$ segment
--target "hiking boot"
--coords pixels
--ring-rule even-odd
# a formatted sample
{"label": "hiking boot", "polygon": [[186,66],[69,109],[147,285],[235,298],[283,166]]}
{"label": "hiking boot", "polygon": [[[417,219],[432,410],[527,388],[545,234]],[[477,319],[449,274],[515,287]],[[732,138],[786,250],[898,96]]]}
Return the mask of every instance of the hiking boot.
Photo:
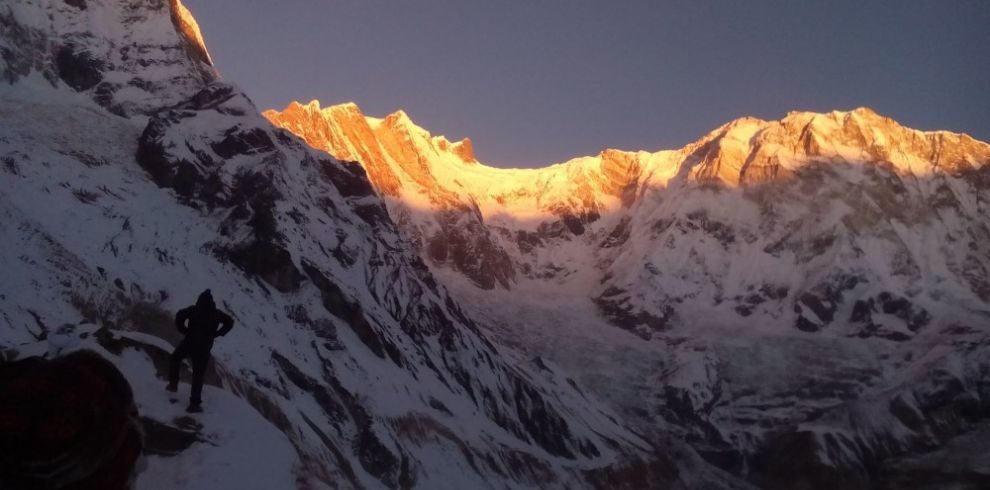
{"label": "hiking boot", "polygon": [[172,383],[170,382],[166,387],[165,389],[170,392],[174,392],[173,393],[178,391],[178,388],[177,383]]}
{"label": "hiking boot", "polygon": [[187,407],[186,411],[189,413],[199,413],[204,412],[200,403],[192,403]]}

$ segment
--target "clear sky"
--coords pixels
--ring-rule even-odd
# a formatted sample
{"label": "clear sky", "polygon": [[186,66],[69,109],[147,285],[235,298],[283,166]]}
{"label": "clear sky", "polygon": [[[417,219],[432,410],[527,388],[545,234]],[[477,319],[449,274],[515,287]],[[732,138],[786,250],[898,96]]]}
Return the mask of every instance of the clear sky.
{"label": "clear sky", "polygon": [[354,100],[368,115],[381,116],[401,108],[426,130],[452,138],[471,137],[479,160],[494,166],[541,166],[609,148],[655,150],[681,147],[726,122],[745,114],[775,120],[791,110],[823,111],[868,106],[913,128],[957,130],[990,141],[990,0],[807,1],[569,0],[182,0],[198,19],[213,59],[224,76],[242,86],[261,109],[284,107],[290,101],[319,99],[326,105]]}

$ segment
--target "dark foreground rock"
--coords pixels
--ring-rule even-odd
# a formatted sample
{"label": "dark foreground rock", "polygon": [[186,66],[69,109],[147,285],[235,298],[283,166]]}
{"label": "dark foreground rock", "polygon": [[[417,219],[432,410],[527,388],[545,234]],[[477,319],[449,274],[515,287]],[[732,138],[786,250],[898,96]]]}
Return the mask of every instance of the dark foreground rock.
{"label": "dark foreground rock", "polygon": [[0,487],[8,490],[53,488],[82,490],[87,489],[115,490],[129,488],[135,464],[141,453],[143,444],[131,388],[124,376],[108,361],[91,351],[80,351],[52,360],[35,357],[0,365],[0,434],[4,435],[0,440]]}

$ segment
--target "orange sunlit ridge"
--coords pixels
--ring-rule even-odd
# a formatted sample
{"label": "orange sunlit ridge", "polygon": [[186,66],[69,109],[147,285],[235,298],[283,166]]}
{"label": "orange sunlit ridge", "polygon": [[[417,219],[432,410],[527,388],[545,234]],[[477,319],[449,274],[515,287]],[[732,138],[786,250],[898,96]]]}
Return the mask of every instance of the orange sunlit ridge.
{"label": "orange sunlit ridge", "polygon": [[721,185],[729,188],[784,180],[805,166],[824,163],[853,165],[884,164],[899,174],[922,176],[968,167],[978,168],[990,159],[990,146],[964,135],[945,131],[925,132],[909,129],[867,108],[826,113],[793,112],[776,122],[747,117],[731,121],[681,149],[655,152],[606,150],[595,156],[582,157],[536,169],[506,169],[487,166],[476,160],[470,139],[453,142],[417,126],[401,109],[383,118],[367,117],[354,102],[322,108],[316,99],[305,105],[293,102],[281,111],[266,110],[263,115],[276,125],[295,133],[312,146],[342,159],[360,162],[381,194],[400,199],[412,208],[426,210],[447,205],[475,203],[484,216],[505,216],[521,221],[538,221],[554,214],[553,202],[594,202],[607,210],[621,208],[631,187],[666,188],[677,182]]}

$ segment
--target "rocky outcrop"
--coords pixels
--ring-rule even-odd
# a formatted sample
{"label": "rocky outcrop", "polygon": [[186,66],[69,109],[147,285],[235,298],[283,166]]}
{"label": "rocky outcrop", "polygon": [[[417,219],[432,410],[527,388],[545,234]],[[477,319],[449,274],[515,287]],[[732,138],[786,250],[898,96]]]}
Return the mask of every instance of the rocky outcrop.
{"label": "rocky outcrop", "polygon": [[463,274],[481,289],[491,289],[497,286],[508,288],[515,277],[515,269],[511,259],[494,238],[475,210],[457,208],[453,208],[436,215],[436,221],[440,228],[432,235],[424,238],[425,257],[432,263],[449,266],[453,269]]}
{"label": "rocky outcrop", "polygon": [[[0,24],[4,27],[2,35],[3,51],[0,68],[7,82],[17,82],[32,72],[38,72],[54,86],[60,83],[91,96],[101,105],[118,114],[150,113],[160,107],[181,102],[217,78],[195,22],[179,0],[156,0],[138,5],[110,0],[64,2],[60,0],[24,0],[0,7]],[[123,26],[119,30],[108,26]]]}
{"label": "rocky outcrop", "polygon": [[93,352],[79,351],[59,358],[48,360],[36,357],[0,364],[0,390],[4,394],[0,401],[0,431],[5,435],[0,440],[0,485],[10,490],[40,488],[125,490],[130,487],[133,472],[143,446],[143,437],[130,385],[114,365]]}

